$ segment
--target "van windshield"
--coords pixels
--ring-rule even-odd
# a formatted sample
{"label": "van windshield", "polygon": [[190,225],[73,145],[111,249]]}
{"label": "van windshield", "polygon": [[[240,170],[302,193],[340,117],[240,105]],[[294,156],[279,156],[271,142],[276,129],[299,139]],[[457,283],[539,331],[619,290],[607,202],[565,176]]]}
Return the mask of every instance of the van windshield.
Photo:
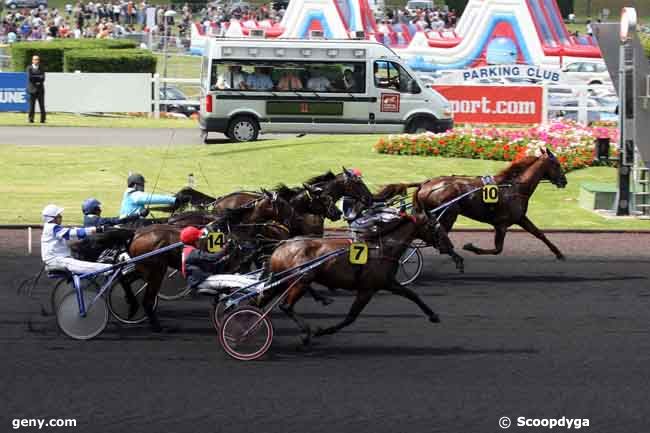
{"label": "van windshield", "polygon": [[366,68],[364,62],[318,62],[251,60],[221,60],[214,60],[212,64],[210,90],[272,91],[334,93],[366,93]]}

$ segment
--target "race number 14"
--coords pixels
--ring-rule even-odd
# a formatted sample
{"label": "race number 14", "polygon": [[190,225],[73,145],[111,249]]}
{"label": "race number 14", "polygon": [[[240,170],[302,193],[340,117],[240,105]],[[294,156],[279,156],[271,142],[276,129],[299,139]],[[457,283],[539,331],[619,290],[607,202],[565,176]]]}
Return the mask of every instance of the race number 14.
{"label": "race number 14", "polygon": [[499,200],[499,189],[497,185],[487,185],[483,187],[482,191],[483,203],[497,203]]}
{"label": "race number 14", "polygon": [[208,252],[212,253],[216,253],[222,250],[225,244],[225,236],[223,232],[210,232],[207,237],[207,243],[206,248]]}
{"label": "race number 14", "polygon": [[366,264],[368,260],[368,248],[367,244],[363,243],[352,243],[350,246],[349,260],[351,264],[355,264],[360,265]]}

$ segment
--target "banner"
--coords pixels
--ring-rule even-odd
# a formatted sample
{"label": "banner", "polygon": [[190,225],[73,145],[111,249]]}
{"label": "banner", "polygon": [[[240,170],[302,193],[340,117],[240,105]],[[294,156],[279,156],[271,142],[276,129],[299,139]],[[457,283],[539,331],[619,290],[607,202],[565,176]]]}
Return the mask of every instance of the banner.
{"label": "banner", "polygon": [[555,83],[559,83],[563,77],[561,71],[545,69],[538,66],[530,65],[494,65],[458,71],[454,73],[455,82],[470,82],[483,79],[493,79],[504,78],[525,79]]}
{"label": "banner", "polygon": [[27,74],[23,72],[18,73],[0,73],[0,112],[13,111],[24,112],[28,111],[28,95],[26,90],[27,82]]}
{"label": "banner", "polygon": [[523,124],[535,124],[542,123],[544,118],[543,91],[542,86],[474,86],[452,85],[446,86],[431,86],[449,100],[454,114],[454,122],[459,123]]}

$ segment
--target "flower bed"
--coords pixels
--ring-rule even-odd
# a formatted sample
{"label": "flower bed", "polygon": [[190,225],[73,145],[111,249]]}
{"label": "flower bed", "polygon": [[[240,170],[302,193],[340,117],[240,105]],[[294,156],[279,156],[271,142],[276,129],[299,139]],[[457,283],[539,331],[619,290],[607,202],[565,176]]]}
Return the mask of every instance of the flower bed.
{"label": "flower bed", "polygon": [[610,137],[612,143],[617,142],[618,130],[610,126],[586,127],[574,122],[563,120],[554,120],[549,124],[529,129],[471,128],[459,128],[440,134],[429,133],[392,135],[380,138],[374,146],[376,152],[397,155],[435,156],[512,161],[537,152],[540,147],[545,146],[551,148],[566,171],[582,168],[593,165],[594,139]]}

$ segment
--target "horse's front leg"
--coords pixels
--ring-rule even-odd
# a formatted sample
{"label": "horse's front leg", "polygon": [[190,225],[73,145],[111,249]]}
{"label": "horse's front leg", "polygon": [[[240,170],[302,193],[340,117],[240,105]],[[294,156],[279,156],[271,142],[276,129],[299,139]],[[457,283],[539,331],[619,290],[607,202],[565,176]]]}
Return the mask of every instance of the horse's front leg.
{"label": "horse's front leg", "polygon": [[474,253],[480,255],[498,255],[503,251],[503,247],[506,234],[508,228],[504,226],[495,226],[495,249],[483,249],[476,246],[471,243],[464,245],[463,249]]}
{"label": "horse's front leg", "polygon": [[133,318],[139,308],[139,304],[135,295],[132,289],[131,283],[134,279],[130,276],[126,276],[122,275],[119,279],[119,284],[123,287],[125,295],[125,299],[128,305],[129,305],[128,318],[129,319]]}
{"label": "horse's front leg", "polygon": [[374,290],[366,289],[359,289],[354,302],[353,302],[349,311],[345,318],[339,323],[330,327],[322,329],[319,328],[314,334],[315,337],[333,334],[337,332],[341,329],[352,324],[367,305],[375,292]]}
{"label": "horse's front leg", "polygon": [[152,269],[143,269],[143,278],[147,284],[142,304],[145,312],[149,320],[151,328],[153,332],[162,332],[162,327],[158,319],[157,314],[154,309],[156,297],[157,297],[166,271],[166,266]]}
{"label": "horse's front leg", "polygon": [[306,285],[297,283],[290,288],[284,303],[280,305],[280,309],[290,318],[294,321],[303,334],[302,341],[305,346],[309,345],[311,341],[311,329],[308,323],[294,311],[295,304],[301,299],[305,292]]}
{"label": "horse's front leg", "polygon": [[420,308],[427,316],[431,322],[435,323],[439,323],[440,321],[439,317],[414,291],[403,285],[393,281],[393,284],[387,288],[388,291],[396,295],[401,296],[405,298],[410,300],[420,307]]}
{"label": "horse's front leg", "polygon": [[518,224],[525,230],[546,244],[549,249],[555,254],[557,259],[562,260],[566,260],[566,258],[556,246],[535,226],[533,222],[529,220],[529,219],[524,215]]}

